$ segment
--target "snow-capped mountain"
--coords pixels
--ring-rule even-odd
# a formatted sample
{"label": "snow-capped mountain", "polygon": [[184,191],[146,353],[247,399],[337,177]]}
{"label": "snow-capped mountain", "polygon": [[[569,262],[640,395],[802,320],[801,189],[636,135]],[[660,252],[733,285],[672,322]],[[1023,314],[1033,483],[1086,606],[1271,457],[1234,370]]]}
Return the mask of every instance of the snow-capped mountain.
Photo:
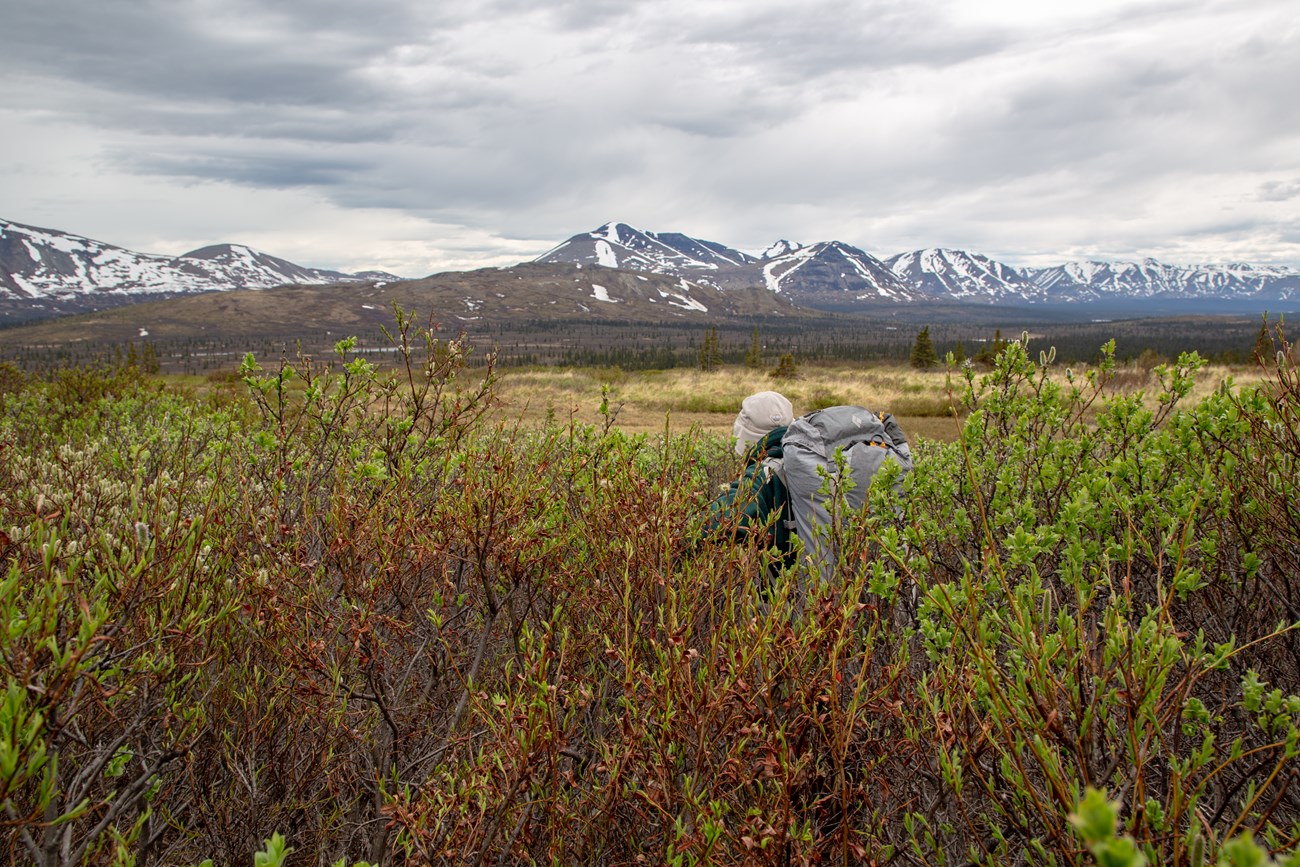
{"label": "snow-capped mountain", "polygon": [[1246,264],[1174,266],[1147,259],[1140,262],[1070,262],[1050,268],[1018,268],[969,251],[931,248],[894,255],[884,261],[856,247],[835,241],[804,245],[778,240],[757,258],[721,244],[674,233],[653,233],[615,222],[569,239],[536,260],[543,262],[571,262],[681,276],[725,289],[762,285],[800,305],[826,309],[896,303],[1071,304],[1092,302],[1163,301],[1262,302],[1300,300],[1300,270],[1279,266],[1258,266]]}
{"label": "snow-capped mountain", "polygon": [[611,222],[595,230],[573,236],[533,261],[540,263],[570,263],[667,274],[723,289],[764,286],[798,304],[810,304],[815,299],[838,306],[862,297],[895,301],[912,301],[915,294],[893,276],[883,262],[863,250],[838,242],[825,242],[806,246],[783,240],[774,243],[759,257],[716,243],[677,233],[657,233],[638,229],[622,222]]}
{"label": "snow-capped mountain", "polygon": [[610,222],[591,232],[575,235],[533,261],[540,263],[573,263],[636,271],[646,271],[682,277],[716,287],[727,286],[736,270],[747,271],[758,261],[755,257],[714,242],[697,239],[678,233],[657,233],[640,230],[621,222]]}
{"label": "snow-capped mountain", "polygon": [[1165,298],[1290,300],[1300,296],[1300,271],[1276,266],[1255,266],[1247,264],[1205,265],[1187,267],[1168,265],[1149,258],[1139,263],[1080,261],[1031,272],[1033,282],[1045,292],[1048,298],[1070,301],[1083,301],[1123,298]]}
{"label": "snow-capped mountain", "polygon": [[959,250],[931,248],[896,255],[885,261],[890,271],[906,285],[913,287],[926,297],[965,302],[982,302],[991,303],[1041,301],[1046,297],[1045,290],[1035,284],[1024,271],[992,260],[982,255]]}
{"label": "snow-capped mountain", "polygon": [[357,281],[394,280],[399,278],[378,272],[356,275],[306,267],[238,245],[225,244],[209,246],[175,257],[144,254],[68,233],[0,220],[0,300],[56,303],[109,301],[140,297],[235,289],[261,289],[290,284],[322,284]]}
{"label": "snow-capped mountain", "polygon": [[831,241],[801,247],[762,261],[761,268],[764,286],[799,303],[840,306],[847,301],[880,301],[905,302],[917,300],[920,294],[897,277],[884,262],[862,250],[837,241]]}
{"label": "snow-capped mountain", "polygon": [[[762,286],[796,304],[817,308],[842,309],[873,303],[905,303],[946,296],[947,287],[917,278],[912,272],[894,273],[889,264],[861,249],[836,240],[805,245],[782,239],[773,243],[757,257],[714,242],[694,238],[680,233],[656,233],[635,228],[625,223],[613,222],[587,233],[576,235],[534,260],[543,263],[563,262],[666,274],[725,289]],[[974,273],[977,269],[969,266],[961,273]]]}

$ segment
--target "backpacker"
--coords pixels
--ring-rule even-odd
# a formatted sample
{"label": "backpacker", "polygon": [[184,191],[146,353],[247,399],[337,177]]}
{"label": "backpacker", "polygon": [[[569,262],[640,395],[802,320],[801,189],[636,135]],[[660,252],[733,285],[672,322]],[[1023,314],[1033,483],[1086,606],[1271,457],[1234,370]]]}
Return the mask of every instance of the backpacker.
{"label": "backpacker", "polygon": [[[816,411],[795,420],[789,427],[773,430],[747,451],[744,471],[725,493],[711,504],[706,537],[725,531],[744,539],[760,528],[767,530],[766,544],[780,552],[787,566],[793,563],[793,531],[803,540],[805,555],[825,578],[834,566],[835,552],[817,528],[830,525],[829,497],[844,495],[849,509],[859,510],[864,506],[869,483],[886,461],[897,461],[905,472],[912,470],[911,450],[901,429],[889,414],[881,417],[859,406],[838,406]],[[836,449],[842,449],[846,467],[853,482],[850,491],[838,483]],[[825,468],[827,480],[818,473],[817,467]]]}
{"label": "backpacker", "polygon": [[[831,501],[841,497],[849,510],[855,512],[865,507],[867,492],[873,478],[887,462],[897,462],[905,475],[913,466],[909,446],[902,431],[890,415],[881,417],[860,406],[835,406],[811,413],[795,420],[787,429],[782,439],[783,457],[781,474],[786,488],[790,512],[803,545],[805,559],[826,579],[833,571],[837,556],[833,535],[828,532],[832,519]],[[852,484],[844,485],[836,455],[842,451],[843,466]],[[901,489],[901,473],[897,485]]]}

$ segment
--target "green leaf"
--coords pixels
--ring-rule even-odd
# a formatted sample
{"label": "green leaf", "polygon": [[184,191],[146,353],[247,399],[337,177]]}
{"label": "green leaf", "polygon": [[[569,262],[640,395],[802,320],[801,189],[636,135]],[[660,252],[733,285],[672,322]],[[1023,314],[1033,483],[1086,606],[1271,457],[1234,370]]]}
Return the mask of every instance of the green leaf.
{"label": "green leaf", "polygon": [[1076,807],[1076,811],[1069,815],[1069,820],[1085,843],[1090,844],[1094,842],[1113,838],[1118,814],[1119,801],[1110,802],[1101,790],[1088,786],[1084,796]]}
{"label": "green leaf", "polygon": [[254,854],[254,867],[281,867],[288,855],[293,851],[293,847],[287,847],[284,837],[276,831],[269,840],[264,841],[264,850]]}

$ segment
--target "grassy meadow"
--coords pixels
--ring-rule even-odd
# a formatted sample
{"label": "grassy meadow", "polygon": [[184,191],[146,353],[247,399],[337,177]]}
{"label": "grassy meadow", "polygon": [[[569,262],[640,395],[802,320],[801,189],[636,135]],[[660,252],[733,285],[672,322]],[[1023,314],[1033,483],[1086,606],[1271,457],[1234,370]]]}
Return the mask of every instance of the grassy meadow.
{"label": "grassy meadow", "polygon": [[[710,371],[682,367],[665,370],[627,371],[617,368],[537,367],[503,369],[495,391],[501,403],[496,412],[500,420],[532,426],[573,418],[587,424],[603,423],[602,402],[607,400],[619,429],[634,433],[685,433],[693,427],[717,436],[727,436],[744,397],[761,390],[778,390],[791,400],[797,415],[834,405],[859,405],[895,416],[910,436],[950,442],[959,436],[966,409],[960,405],[961,376],[951,377],[945,367],[919,370],[898,362],[871,362],[862,364],[826,363],[801,365],[796,378],[773,378],[768,371],[733,365]],[[1148,403],[1158,401],[1159,382],[1153,364],[1127,364],[1110,370],[1105,388],[1107,394],[1143,392]],[[1188,399],[1199,400],[1226,381],[1248,386],[1262,379],[1259,365],[1206,365],[1199,373]],[[1066,371],[1064,367],[1048,370],[1051,381],[1066,385]],[[1082,380],[1089,368],[1083,364],[1070,371]]]}
{"label": "grassy meadow", "polygon": [[[1296,865],[1300,818],[1300,381],[1288,343],[1254,368],[1209,370],[1196,356],[1126,367],[1102,347],[1095,365],[1062,370],[1038,347],[1011,342],[991,366],[925,373],[897,366],[805,366],[789,381],[739,367],[710,371],[467,367],[465,347],[398,322],[395,367],[378,368],[342,341],[332,362],[247,360],[238,377],[157,378],[125,365],[32,373],[0,364],[0,803],[8,862],[50,865],[307,864],[509,864]],[[784,391],[800,412],[843,402],[894,413],[912,438],[916,463],[899,496],[875,484],[861,512],[834,506],[824,541],[839,554],[833,574],[775,565],[762,540],[706,530],[707,503],[738,468],[727,435],[741,398],[765,387]]]}

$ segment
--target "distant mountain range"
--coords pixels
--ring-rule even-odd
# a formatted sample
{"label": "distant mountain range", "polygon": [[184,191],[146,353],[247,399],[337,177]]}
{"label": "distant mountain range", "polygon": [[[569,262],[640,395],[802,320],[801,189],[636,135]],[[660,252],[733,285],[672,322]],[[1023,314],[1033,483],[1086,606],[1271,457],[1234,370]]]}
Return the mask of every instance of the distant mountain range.
{"label": "distant mountain range", "polygon": [[[546,295],[569,281],[521,267],[464,272],[475,291],[454,313],[461,321],[500,309],[501,315],[555,317],[562,308],[595,318],[716,314],[732,306],[757,311],[757,295],[727,299],[739,290],[767,289],[776,311],[815,310],[842,311],[942,304],[1001,306],[1047,305],[1129,307],[1153,311],[1252,310],[1300,300],[1300,269],[1245,264],[1174,266],[1147,259],[1139,263],[1083,261],[1036,269],[1011,266],[968,251],[937,248],[914,251],[882,259],[847,243],[832,241],[803,245],[781,239],[758,256],[679,233],[657,233],[614,222],[572,237],[535,259],[533,265],[590,269],[575,285],[578,295]],[[305,267],[240,245],[219,244],[174,257],[138,253],[68,233],[0,220],[0,322],[15,322],[217,290],[262,290],[285,285],[388,284],[410,283],[385,272],[348,273]],[[627,273],[630,277],[596,276],[605,268]],[[648,284],[634,276],[657,278]]]}
{"label": "distant mountain range", "polygon": [[0,300],[9,302],[7,309],[26,307],[53,312],[78,312],[154,298],[218,290],[263,289],[286,285],[317,285],[350,282],[394,281],[400,278],[381,272],[346,273],[305,267],[240,245],[224,244],[209,246],[174,257],[140,253],[71,234],[0,220]]}
{"label": "distant mountain range", "polygon": [[767,336],[798,335],[807,327],[825,335],[847,318],[795,306],[761,287],[725,291],[672,276],[560,264],[527,263],[509,267],[437,274],[422,279],[391,282],[292,285],[253,291],[211,291],[143,300],[74,316],[46,316],[0,330],[0,359],[31,366],[78,364],[111,358],[129,343],[143,340],[155,346],[165,370],[234,369],[247,351],[264,358],[301,352],[316,358],[330,358],[341,337],[357,337],[361,353],[386,353],[394,348],[384,329],[394,328],[394,305],[406,312],[416,327],[430,326],[445,339],[464,333],[471,347],[499,352],[515,361],[559,363],[579,351],[591,364],[621,363],[618,359],[644,359],[649,352],[673,365],[692,353],[707,326],[750,339],[751,329],[761,324]]}
{"label": "distant mountain range", "polygon": [[805,245],[779,240],[758,257],[719,244],[676,233],[654,233],[616,222],[572,237],[538,258],[538,262],[579,264],[674,275],[726,289],[760,284],[799,305],[828,309],[851,309],[865,305],[938,303],[1023,304],[1079,304],[1093,302],[1207,301],[1230,302],[1291,301],[1300,298],[1300,269],[1245,264],[1174,266],[1147,259],[1139,263],[1081,261],[1045,268],[1021,268],[1000,263],[974,252],[937,248],[907,252],[883,259],[837,240]]}

